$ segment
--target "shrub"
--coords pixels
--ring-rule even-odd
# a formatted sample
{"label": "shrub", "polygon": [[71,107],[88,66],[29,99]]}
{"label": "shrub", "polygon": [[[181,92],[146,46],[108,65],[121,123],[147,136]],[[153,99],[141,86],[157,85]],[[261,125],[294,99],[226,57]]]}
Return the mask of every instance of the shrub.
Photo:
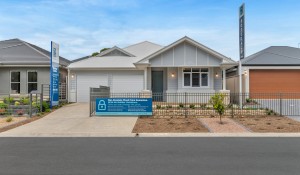
{"label": "shrub", "polygon": [[50,105],[45,101],[43,101],[42,104],[42,112],[43,112],[46,111],[44,112],[50,111]]}
{"label": "shrub", "polygon": [[213,109],[218,113],[220,118],[220,122],[221,124],[223,123],[222,120],[222,115],[224,114],[225,110],[224,98],[224,94],[218,93],[217,93],[211,97],[210,102],[213,106]]}
{"label": "shrub", "polygon": [[167,105],[166,108],[169,109],[173,107],[171,105]]}
{"label": "shrub", "polygon": [[156,105],[156,109],[161,109],[161,105]]}
{"label": "shrub", "polygon": [[27,105],[31,102],[30,101],[28,97],[22,97],[20,100],[20,101],[23,105]]}
{"label": "shrub", "polygon": [[202,109],[206,109],[207,108],[207,104],[200,104],[200,108]]}
{"label": "shrub", "polygon": [[179,106],[179,108],[184,108],[184,104],[182,103],[180,103]]}
{"label": "shrub", "polygon": [[6,122],[9,122],[13,121],[13,117],[11,116],[9,116],[6,118]]}
{"label": "shrub", "polygon": [[51,112],[50,108],[49,108],[44,111],[46,112]]}
{"label": "shrub", "polygon": [[195,105],[194,104],[190,104],[189,106],[191,109],[195,109]]}
{"label": "shrub", "polygon": [[9,104],[13,103],[14,99],[13,97],[5,97],[4,100],[5,103]]}
{"label": "shrub", "polygon": [[0,103],[0,109],[7,109],[8,105],[4,103]]}
{"label": "shrub", "polygon": [[13,104],[16,106],[19,106],[20,104],[21,103],[17,101]]}

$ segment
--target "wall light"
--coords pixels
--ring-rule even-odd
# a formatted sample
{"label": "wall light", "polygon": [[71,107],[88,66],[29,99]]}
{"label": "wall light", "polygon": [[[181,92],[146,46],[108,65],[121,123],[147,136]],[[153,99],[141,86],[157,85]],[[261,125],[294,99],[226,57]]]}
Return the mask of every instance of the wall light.
{"label": "wall light", "polygon": [[71,76],[72,80],[75,76],[73,73]]}
{"label": "wall light", "polygon": [[173,73],[172,72],[171,77],[175,77],[175,73]]}
{"label": "wall light", "polygon": [[217,72],[215,75],[217,78],[219,76]]}
{"label": "wall light", "polygon": [[244,73],[245,76],[247,76],[247,70],[245,70]]}

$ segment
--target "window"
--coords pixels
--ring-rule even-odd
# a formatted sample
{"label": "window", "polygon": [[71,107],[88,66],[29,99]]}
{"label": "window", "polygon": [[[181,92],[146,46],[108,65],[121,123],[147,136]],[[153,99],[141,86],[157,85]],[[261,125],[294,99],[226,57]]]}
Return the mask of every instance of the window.
{"label": "window", "polygon": [[183,71],[183,76],[184,86],[187,87],[208,87],[209,75],[209,69],[207,68],[184,68]]}
{"label": "window", "polygon": [[32,91],[37,90],[37,83],[38,85],[37,80],[37,72],[35,71],[32,71],[28,72],[28,77],[27,82],[28,86],[27,90],[28,88],[28,93],[30,93]]}
{"label": "window", "polygon": [[11,93],[14,94],[19,94],[20,92],[20,72],[18,71],[12,71],[11,74]]}

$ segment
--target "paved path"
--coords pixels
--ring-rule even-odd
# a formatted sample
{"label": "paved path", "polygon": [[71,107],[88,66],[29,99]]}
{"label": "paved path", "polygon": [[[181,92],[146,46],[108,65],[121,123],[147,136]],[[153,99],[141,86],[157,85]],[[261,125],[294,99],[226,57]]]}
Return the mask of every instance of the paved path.
{"label": "paved path", "polygon": [[210,132],[217,133],[248,133],[249,131],[244,127],[240,125],[231,119],[227,118],[222,118],[223,124],[220,124],[219,118],[199,118],[200,121],[208,128]]}
{"label": "paved path", "polygon": [[101,136],[105,137],[114,136],[135,136],[131,132],[136,122],[137,117],[89,117],[89,105],[85,103],[76,103],[65,106],[51,113],[43,118],[33,122],[16,128],[5,132],[0,133],[0,136],[27,137],[37,136],[52,137],[68,136],[72,137],[79,136]]}

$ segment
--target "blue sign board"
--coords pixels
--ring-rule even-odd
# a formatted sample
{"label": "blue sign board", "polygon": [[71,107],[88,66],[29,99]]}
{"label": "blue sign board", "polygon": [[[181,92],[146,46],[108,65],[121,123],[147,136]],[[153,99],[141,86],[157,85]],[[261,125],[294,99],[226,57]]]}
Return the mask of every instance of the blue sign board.
{"label": "blue sign board", "polygon": [[51,41],[51,48],[50,71],[50,107],[58,105],[59,101],[59,45]]}
{"label": "blue sign board", "polygon": [[152,115],[152,98],[96,98],[96,115]]}

